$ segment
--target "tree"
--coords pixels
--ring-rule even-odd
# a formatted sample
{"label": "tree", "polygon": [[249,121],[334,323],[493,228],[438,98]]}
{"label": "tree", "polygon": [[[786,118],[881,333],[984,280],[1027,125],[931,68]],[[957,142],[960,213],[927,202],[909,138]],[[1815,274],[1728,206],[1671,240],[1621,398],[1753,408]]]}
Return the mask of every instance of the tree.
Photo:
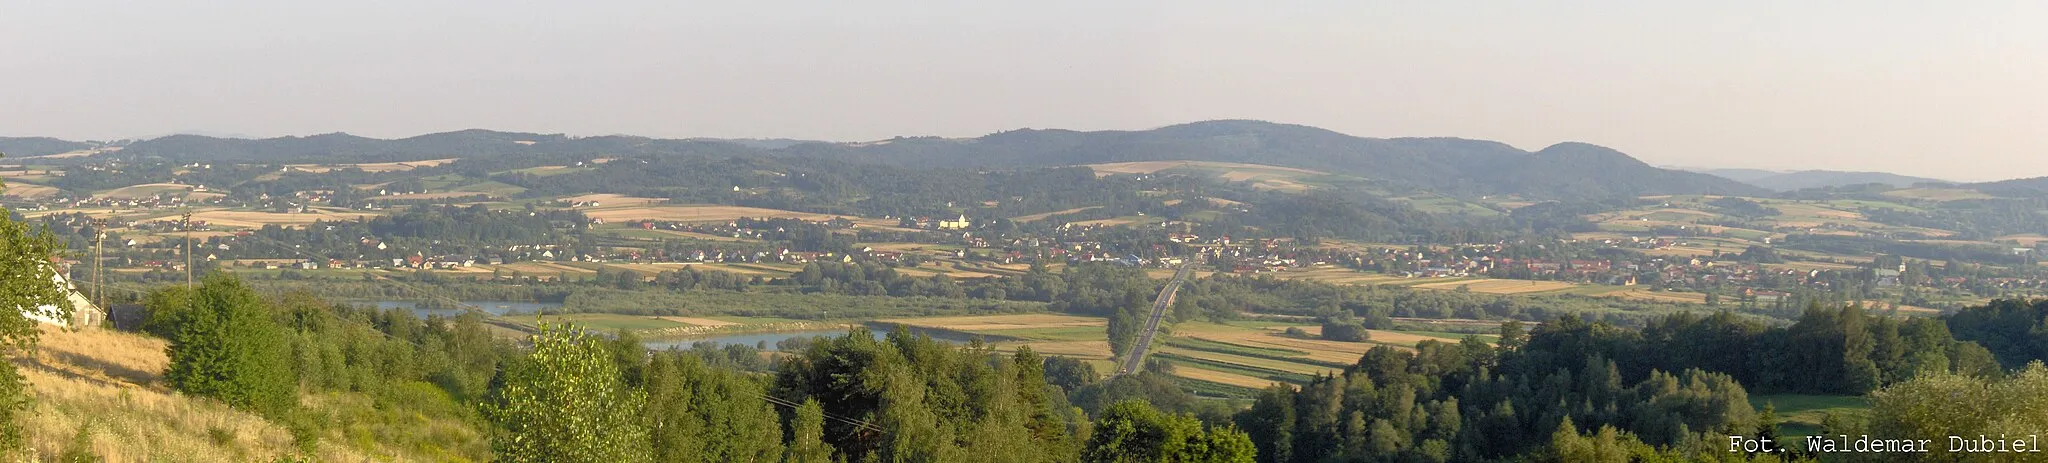
{"label": "tree", "polygon": [[543,323],[533,340],[533,351],[503,372],[503,386],[494,402],[485,407],[486,415],[500,427],[492,446],[500,459],[510,462],[648,462],[648,432],[635,417],[645,399],[640,392],[625,388],[612,355],[600,339],[579,330]]}
{"label": "tree", "polygon": [[1162,413],[1143,402],[1134,400],[1117,403],[1108,409],[1095,422],[1094,432],[1081,456],[1083,462],[1252,462],[1255,448],[1249,436],[1233,428],[1221,427],[1203,430],[1202,424],[1191,415],[1171,415]]}
{"label": "tree", "polygon": [[[47,305],[58,307],[58,316],[69,317],[69,308],[63,290],[52,283],[56,271],[47,262],[59,246],[49,233],[32,233],[29,226],[6,217],[0,217],[0,357],[8,357],[33,345],[40,331],[35,322],[22,315],[22,309],[31,309]],[[25,443],[14,414],[27,408],[26,385],[13,362],[0,362],[6,364],[0,367],[0,455]],[[12,211],[0,208],[0,216],[12,216]]]}
{"label": "tree", "polygon": [[832,448],[823,441],[823,409],[815,399],[805,401],[797,410],[791,425],[792,433],[787,462],[792,463],[832,463]]}
{"label": "tree", "polygon": [[238,279],[226,272],[208,275],[192,295],[189,310],[178,318],[168,350],[170,363],[163,377],[175,388],[185,393],[218,399],[233,407],[249,410],[271,417],[281,417],[295,406],[297,378],[289,363],[291,348],[283,330],[273,320],[266,305]]}

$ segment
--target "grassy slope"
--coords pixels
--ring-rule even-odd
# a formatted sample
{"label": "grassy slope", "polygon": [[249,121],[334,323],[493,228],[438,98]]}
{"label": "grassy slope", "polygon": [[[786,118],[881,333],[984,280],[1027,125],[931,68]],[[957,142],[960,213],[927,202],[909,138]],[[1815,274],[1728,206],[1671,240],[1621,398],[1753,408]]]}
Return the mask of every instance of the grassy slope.
{"label": "grassy slope", "polygon": [[[23,421],[30,446],[40,455],[57,455],[84,423],[90,430],[93,450],[107,461],[264,461],[298,452],[286,428],[254,415],[229,408],[217,401],[178,394],[161,384],[159,376],[168,363],[163,340],[136,334],[93,329],[75,332],[46,330],[35,354],[13,359],[29,382],[33,407]],[[328,393],[305,398],[312,411],[332,418],[313,458],[317,461],[462,461],[458,455],[394,448],[386,434],[350,432],[349,427],[363,428],[365,416],[399,416],[407,413],[371,410],[367,397],[357,394]],[[429,435],[477,451],[482,438],[459,423],[413,416],[397,434]]]}

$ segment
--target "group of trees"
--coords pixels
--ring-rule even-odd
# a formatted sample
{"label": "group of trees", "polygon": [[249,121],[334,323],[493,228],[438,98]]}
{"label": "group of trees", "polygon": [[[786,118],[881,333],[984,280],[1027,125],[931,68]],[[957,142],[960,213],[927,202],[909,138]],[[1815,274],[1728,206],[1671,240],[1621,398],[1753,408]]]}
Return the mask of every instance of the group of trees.
{"label": "group of trees", "polygon": [[1462,461],[1504,458],[1541,452],[1547,442],[1540,438],[1570,422],[1589,430],[1609,425],[1631,430],[1652,446],[1670,446],[1706,439],[1706,433],[1745,432],[1755,423],[1744,387],[1728,375],[1691,369],[1676,374],[1654,371],[1639,379],[1626,380],[1613,360],[1597,355],[1566,358],[1557,347],[1570,333],[1539,329],[1525,338],[1508,331],[1499,347],[1470,339],[1458,345],[1425,340],[1413,353],[1383,346],[1370,350],[1357,363],[1339,373],[1318,377],[1298,389],[1277,386],[1262,393],[1252,407],[1235,418],[1258,444],[1261,461]]}
{"label": "group of trees", "polygon": [[[1251,444],[1242,433],[1146,405],[1155,395],[1188,409],[1194,401],[1176,388],[1136,393],[1118,392],[1083,363],[1042,357],[1026,349],[1005,356],[981,345],[953,346],[901,330],[880,338],[864,331],[788,345],[799,353],[767,365],[755,350],[739,346],[648,352],[631,332],[608,337],[559,326],[542,326],[528,349],[491,337],[477,314],[420,319],[407,310],[377,310],[330,304],[300,293],[264,299],[227,274],[214,274],[196,289],[164,288],[146,298],[150,315],[141,329],[171,339],[168,385],[188,393],[212,398],[284,423],[308,451],[337,425],[315,418],[328,415],[301,407],[299,394],[358,393],[370,396],[377,408],[481,425],[472,438],[430,443],[435,436],[386,436],[450,455],[518,461],[899,461],[965,461],[992,457],[1017,461],[1149,461],[1155,455],[1182,455],[1182,461],[1249,461]],[[1089,408],[1102,414],[1091,424],[1089,412],[1069,404],[1069,391],[1088,390]],[[1133,400],[1110,414],[1106,400]],[[1111,435],[1092,435],[1091,429],[1110,429]]]}

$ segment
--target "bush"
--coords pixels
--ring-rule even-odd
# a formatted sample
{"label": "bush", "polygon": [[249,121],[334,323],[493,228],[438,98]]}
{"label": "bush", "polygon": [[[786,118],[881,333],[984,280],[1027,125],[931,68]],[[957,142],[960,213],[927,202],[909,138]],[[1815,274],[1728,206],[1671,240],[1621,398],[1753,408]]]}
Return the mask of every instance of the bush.
{"label": "bush", "polygon": [[1349,342],[1366,342],[1369,338],[1369,334],[1363,326],[1356,322],[1345,321],[1339,322],[1334,321],[1323,323],[1321,337],[1326,340]]}
{"label": "bush", "polygon": [[178,320],[169,348],[170,365],[163,376],[174,388],[185,393],[217,399],[231,406],[275,418],[285,417],[296,403],[297,378],[286,357],[293,352],[283,329],[276,324],[257,295],[232,276],[216,272],[194,293],[190,308]]}

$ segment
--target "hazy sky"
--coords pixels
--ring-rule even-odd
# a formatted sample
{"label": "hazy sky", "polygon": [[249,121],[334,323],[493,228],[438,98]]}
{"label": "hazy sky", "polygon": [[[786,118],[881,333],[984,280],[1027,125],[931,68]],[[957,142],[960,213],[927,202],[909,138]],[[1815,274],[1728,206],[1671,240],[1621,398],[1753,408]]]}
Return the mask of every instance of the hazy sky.
{"label": "hazy sky", "polygon": [[2048,1],[1396,2],[1021,1],[701,2],[614,0],[589,2],[0,0],[0,134],[109,139],[195,130],[267,136],[345,132],[382,138],[472,128],[592,135],[622,133],[666,137],[782,137],[852,141],[903,135],[975,136],[1013,128],[1138,129],[1205,119],[1246,118],[1313,125],[1362,136],[1451,136],[1499,140],[1530,150],[1567,140],[1611,146],[1655,164],[1884,171],[1970,180],[2048,175]]}

